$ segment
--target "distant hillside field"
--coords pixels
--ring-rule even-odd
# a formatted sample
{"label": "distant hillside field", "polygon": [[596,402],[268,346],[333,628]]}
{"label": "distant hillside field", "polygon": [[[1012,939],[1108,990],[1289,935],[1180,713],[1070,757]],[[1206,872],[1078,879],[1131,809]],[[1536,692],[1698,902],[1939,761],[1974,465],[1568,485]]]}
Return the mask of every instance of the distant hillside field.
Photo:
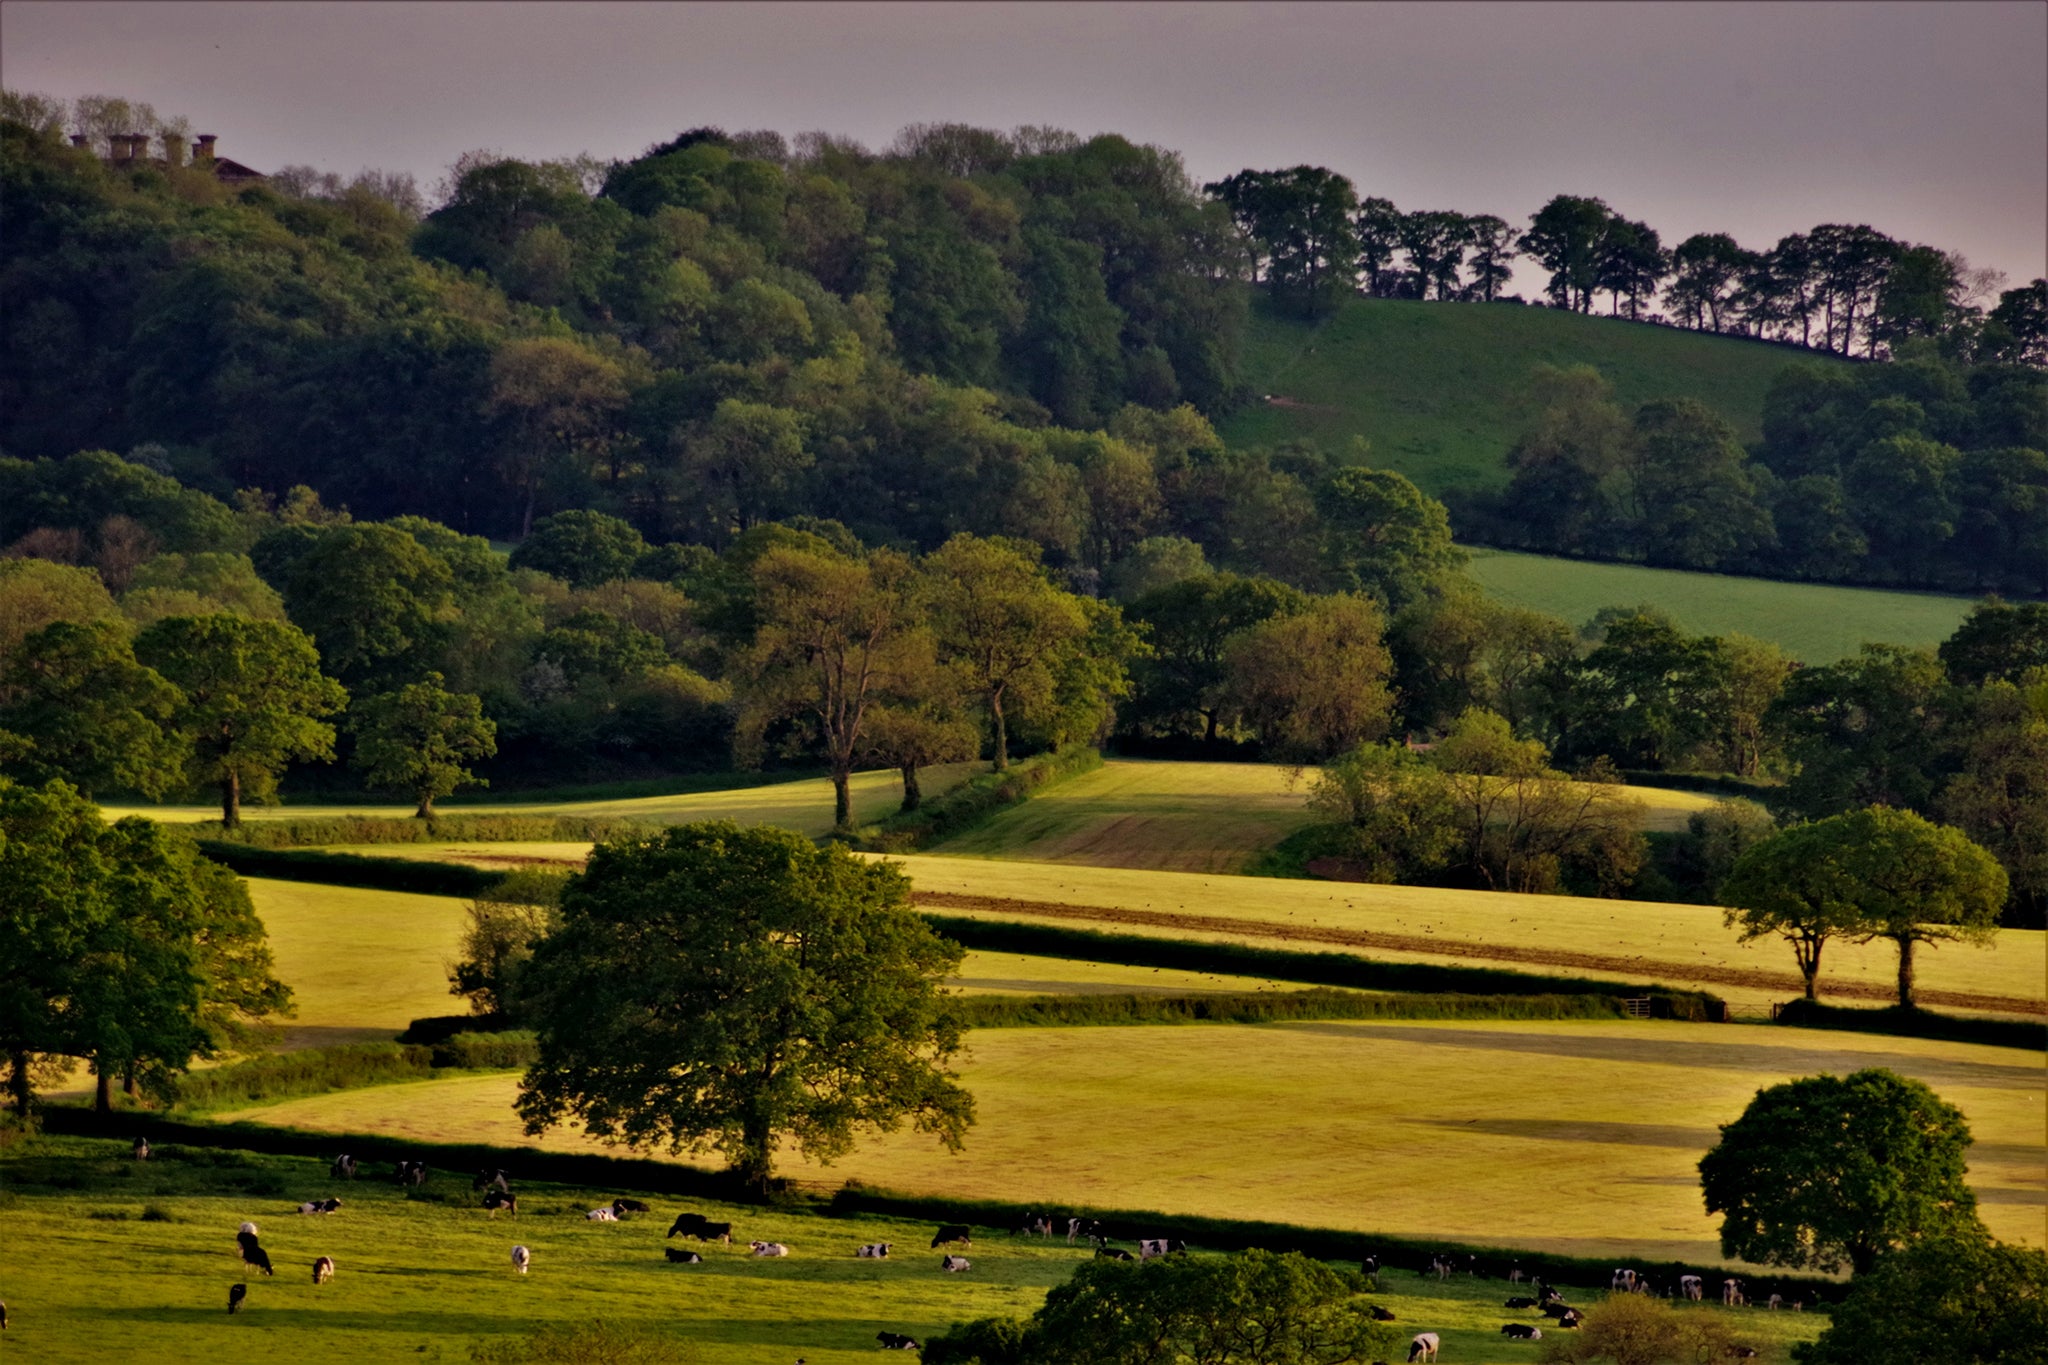
{"label": "distant hillside field", "polygon": [[1471,576],[1495,599],[1554,614],[1578,627],[1604,607],[1651,604],[1663,609],[1693,634],[1738,632],[1775,642],[1805,663],[1825,664],[1853,654],[1866,642],[1933,646],[1951,635],[1975,603],[1961,597],[1817,584],[1808,584],[1565,559],[1468,546]]}
{"label": "distant hillside field", "polygon": [[1354,299],[1320,322],[1309,323],[1256,309],[1247,337],[1245,371],[1253,401],[1219,426],[1231,445],[1264,445],[1307,438],[1336,451],[1357,435],[1371,441],[1373,465],[1400,471],[1433,495],[1458,485],[1489,486],[1502,482],[1502,459],[1518,432],[1517,397],[1535,365],[1593,365],[1611,381],[1624,407],[1664,397],[1694,397],[1719,412],[1747,442],[1759,437],[1763,395],[1787,363],[1843,364],[1826,356],[1777,345],[1537,307]]}

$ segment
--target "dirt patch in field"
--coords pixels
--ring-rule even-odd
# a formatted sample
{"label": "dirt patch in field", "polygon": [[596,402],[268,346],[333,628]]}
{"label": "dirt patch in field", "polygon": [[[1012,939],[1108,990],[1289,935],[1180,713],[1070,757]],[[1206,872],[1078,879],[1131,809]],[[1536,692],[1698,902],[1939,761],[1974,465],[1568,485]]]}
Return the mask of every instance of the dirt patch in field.
{"label": "dirt patch in field", "polygon": [[[1804,984],[1798,974],[1665,961],[1641,956],[1622,956],[1484,943],[1439,937],[1301,926],[1211,916],[1021,900],[939,892],[915,892],[914,902],[928,907],[1271,939],[1616,973],[1674,981],[1721,984],[1770,991],[1802,992]],[[1916,994],[1924,1004],[2048,1016],[2048,1001],[1923,988]],[[1823,995],[1888,1002],[1896,998],[1890,989],[1873,983],[1836,982],[1823,985]]]}

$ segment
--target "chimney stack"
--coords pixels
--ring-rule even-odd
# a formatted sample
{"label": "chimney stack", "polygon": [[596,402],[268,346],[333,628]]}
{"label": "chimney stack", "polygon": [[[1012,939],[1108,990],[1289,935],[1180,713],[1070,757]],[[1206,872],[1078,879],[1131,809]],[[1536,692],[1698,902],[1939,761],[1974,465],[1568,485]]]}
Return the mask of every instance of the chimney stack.
{"label": "chimney stack", "polygon": [[204,160],[210,161],[215,158],[214,144],[218,141],[215,134],[200,134],[197,138],[197,143],[194,153],[194,161]]}
{"label": "chimney stack", "polygon": [[178,135],[167,132],[162,135],[166,168],[176,168],[184,163],[185,147],[184,139]]}

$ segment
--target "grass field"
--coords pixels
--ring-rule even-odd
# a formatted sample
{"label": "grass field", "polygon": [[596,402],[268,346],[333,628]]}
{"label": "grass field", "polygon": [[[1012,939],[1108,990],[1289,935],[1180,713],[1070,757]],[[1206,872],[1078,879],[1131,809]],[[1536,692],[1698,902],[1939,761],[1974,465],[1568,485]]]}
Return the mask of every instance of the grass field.
{"label": "grass field", "polygon": [[[518,1224],[471,1208],[467,1179],[438,1177],[424,1193],[450,1201],[405,1199],[389,1184],[364,1180],[346,1188],[341,1212],[318,1220],[294,1217],[289,1203],[335,1190],[320,1161],[201,1150],[192,1161],[164,1148],[144,1167],[126,1160],[124,1143],[44,1138],[0,1157],[9,1188],[0,1215],[0,1281],[10,1305],[9,1357],[44,1362],[251,1360],[467,1362],[473,1346],[548,1325],[573,1326],[600,1317],[692,1344],[702,1365],[845,1365],[873,1359],[879,1329],[927,1337],[961,1318],[1032,1311],[1088,1250],[981,1232],[969,1253],[971,1272],[944,1276],[926,1247],[932,1224],[687,1202],[712,1218],[734,1220],[739,1237],[785,1241],[790,1258],[763,1261],[712,1243],[701,1266],[672,1266],[660,1255],[669,1216],[684,1200],[645,1195],[655,1213],[614,1225],[585,1223],[580,1212],[625,1191],[522,1183]],[[1400,1342],[1419,1329],[1440,1332],[1448,1359],[1479,1365],[1529,1361],[1534,1353],[1499,1337],[1499,1322],[1532,1316],[1502,1310],[1507,1284],[1463,1277],[1443,1282],[1389,1270],[1371,1299],[1395,1312]],[[1825,1324],[1823,1316],[1700,1307],[1683,1311],[1725,1313],[1737,1339],[1763,1347],[1765,1365],[1781,1365],[1792,1341],[1811,1339]],[[279,1271],[273,1279],[251,1277],[238,1262],[231,1232],[244,1219],[255,1221]],[[871,1240],[897,1244],[888,1261],[856,1260],[850,1249]],[[318,1254],[336,1260],[335,1279],[314,1287],[307,1268]],[[530,1274],[512,1274],[507,1251],[516,1240],[533,1250]],[[247,1282],[250,1296],[238,1316],[224,1312],[228,1285]],[[171,1221],[139,1221],[154,1206]]]}
{"label": "grass field", "polygon": [[1565,559],[1470,547],[1472,576],[1493,598],[1556,615],[1579,627],[1604,607],[1652,604],[1666,610],[1684,629],[1697,634],[1739,632],[1776,643],[1808,664],[1828,663],[1855,653],[1864,642],[1933,646],[1951,635],[1973,605],[1969,598],[1777,581]]}
{"label": "grass field", "polygon": [[[1803,1075],[1881,1065],[1925,1081],[1967,1114],[1977,1141],[1970,1170],[1989,1226],[2001,1237],[2042,1245],[2048,1200],[2042,1060],[2013,1050],[1758,1026],[1643,1023],[1319,1023],[1243,1026],[975,1030],[962,1074],[981,1118],[959,1156],[908,1132],[873,1140],[830,1169],[791,1164],[791,1174],[834,1183],[849,1178],[920,1193],[1050,1204],[1145,1208],[1646,1259],[1717,1259],[1713,1227],[1699,1201],[1695,1162],[1760,1087]],[[528,1144],[510,1108],[516,1077],[470,1076],[289,1101],[240,1115],[263,1123],[434,1140]],[[556,1131],[540,1145],[575,1150],[590,1145],[579,1133]]]}
{"label": "grass field", "polygon": [[1221,433],[1231,445],[1269,445],[1301,438],[1341,451],[1355,435],[1370,440],[1372,464],[1400,471],[1434,494],[1456,486],[1501,483],[1504,456],[1520,429],[1519,398],[1535,365],[1593,364],[1609,379],[1626,409],[1655,398],[1694,397],[1723,415],[1746,441],[1759,436],[1763,397],[1776,374],[1788,363],[1841,364],[1827,357],[1751,341],[1531,307],[1353,299],[1316,324],[1257,310],[1246,341],[1245,372],[1251,391],[1271,398],[1253,402],[1220,424]]}
{"label": "grass field", "polygon": [[[1357,951],[1388,960],[1461,961],[1582,972],[1710,989],[1739,1003],[1789,998],[1797,989],[1792,953],[1775,939],[1740,944],[1715,907],[1259,878],[913,855],[899,859],[926,904],[949,912],[1023,919],[1043,918],[1090,928],[1260,942],[1283,940],[1291,947]],[[2048,1010],[2048,932],[2002,929],[1992,949],[1951,945],[1918,953],[1919,980],[1927,1003],[1957,1005],[1943,993],[2014,1001],[2017,1009]],[[1823,955],[1822,995],[1859,989],[1880,1004],[1895,978],[1896,952],[1881,944],[1830,944]]]}
{"label": "grass field", "polygon": [[[833,823],[833,795],[829,779],[813,778],[758,786],[654,796],[544,802],[474,803],[450,808],[450,815],[508,814],[534,816],[566,815],[679,823],[726,818],[745,824],[775,824],[815,837],[829,831]],[[856,823],[873,822],[893,812],[901,801],[901,779],[895,768],[855,774],[851,784]],[[353,814],[394,818],[411,817],[413,804],[370,804],[248,806],[244,810],[245,819],[315,818]],[[108,820],[134,813],[165,822],[193,822],[219,819],[218,805],[176,805],[172,806],[110,806],[103,809]],[[980,764],[964,763],[925,768],[920,778],[926,797],[937,796],[984,767]]]}

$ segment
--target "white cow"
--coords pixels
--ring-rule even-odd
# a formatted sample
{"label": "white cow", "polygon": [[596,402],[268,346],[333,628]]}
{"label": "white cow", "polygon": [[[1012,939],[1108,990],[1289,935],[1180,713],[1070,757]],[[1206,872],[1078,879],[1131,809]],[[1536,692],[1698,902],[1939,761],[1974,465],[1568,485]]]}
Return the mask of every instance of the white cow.
{"label": "white cow", "polygon": [[784,1244],[772,1242],[752,1241],[750,1245],[750,1255],[757,1257],[787,1257],[790,1253],[790,1248]]}
{"label": "white cow", "polygon": [[524,1245],[515,1245],[511,1250],[511,1262],[517,1273],[524,1274],[528,1272],[531,1256],[528,1248]]}
{"label": "white cow", "polygon": [[1723,1302],[1725,1306],[1738,1306],[1743,1304],[1745,1300],[1742,1290],[1742,1280],[1730,1276],[1723,1281]]}
{"label": "white cow", "polygon": [[893,1244],[884,1243],[862,1245],[856,1249],[856,1256],[862,1258],[884,1259],[888,1258]]}
{"label": "white cow", "polygon": [[587,1221],[606,1222],[618,1222],[618,1214],[610,1207],[600,1207],[589,1210],[586,1214]]}
{"label": "white cow", "polygon": [[312,1270],[313,1282],[317,1285],[323,1284],[333,1277],[335,1272],[335,1266],[333,1260],[326,1256],[321,1256],[313,1264]]}
{"label": "white cow", "polygon": [[950,1273],[964,1272],[971,1269],[971,1263],[968,1258],[947,1254],[942,1257],[941,1270]]}
{"label": "white cow", "polygon": [[1703,1281],[1701,1276],[1690,1274],[1680,1276],[1679,1284],[1682,1296],[1690,1301],[1697,1302],[1701,1301],[1703,1297]]}
{"label": "white cow", "polygon": [[1412,1340],[1408,1360],[1411,1365],[1418,1361],[1435,1362],[1441,1342],[1437,1333],[1425,1332],[1417,1335]]}

